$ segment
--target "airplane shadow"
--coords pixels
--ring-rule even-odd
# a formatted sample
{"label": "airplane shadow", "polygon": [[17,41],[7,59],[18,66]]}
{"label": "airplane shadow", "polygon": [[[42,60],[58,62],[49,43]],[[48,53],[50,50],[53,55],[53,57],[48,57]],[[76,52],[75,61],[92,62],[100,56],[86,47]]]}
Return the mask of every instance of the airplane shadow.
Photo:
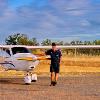
{"label": "airplane shadow", "polygon": [[[21,85],[26,86],[29,84],[25,84],[23,80],[21,79],[0,79],[0,84],[4,84],[6,85],[10,84],[8,85],[12,84],[15,85],[13,84],[17,85]],[[36,82],[32,82],[30,85],[40,86],[44,87],[45,85],[47,87],[51,85],[49,83],[47,84],[48,83],[44,84],[46,83],[42,84],[39,82],[40,83]]]}
{"label": "airplane shadow", "polygon": [[11,82],[8,80],[4,80],[0,79],[0,84],[7,84]]}
{"label": "airplane shadow", "polygon": [[21,85],[25,85],[22,81],[22,79],[7,79],[3,78],[1,79],[0,80],[0,84],[16,84]]}
{"label": "airplane shadow", "polygon": [[[12,84],[21,85],[26,85],[23,80],[23,78],[0,78],[0,84],[8,84],[6,85],[10,84],[8,85]],[[44,83],[46,82],[42,82],[40,81],[44,79],[40,78],[35,82],[32,82],[31,85],[40,86],[44,87],[45,85],[46,87],[50,85],[49,82]],[[47,80],[49,80],[48,78]],[[39,81],[38,82],[38,80],[39,80]]]}

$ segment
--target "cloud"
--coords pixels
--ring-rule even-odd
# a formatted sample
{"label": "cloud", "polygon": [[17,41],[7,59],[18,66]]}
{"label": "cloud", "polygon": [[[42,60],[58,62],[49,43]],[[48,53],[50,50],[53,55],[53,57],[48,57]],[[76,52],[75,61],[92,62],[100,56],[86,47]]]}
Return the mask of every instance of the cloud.
{"label": "cloud", "polygon": [[8,6],[7,4],[7,0],[0,0],[0,17],[4,16],[3,15],[3,13],[4,13]]}
{"label": "cloud", "polygon": [[87,20],[82,20],[81,19],[80,24],[85,27],[91,26],[91,23]]}
{"label": "cloud", "polygon": [[[69,35],[73,37],[74,35],[76,40],[77,36],[78,38],[82,39],[87,36],[88,38],[88,34],[94,36],[95,34],[99,34],[100,30],[100,16],[99,12],[100,6],[95,5],[90,1],[92,0],[44,0],[44,2],[41,2],[41,0],[33,0],[33,2],[27,5],[17,6],[16,10],[14,7],[13,10],[7,2],[9,0],[0,0],[0,40],[3,39],[2,42],[7,36],[7,35],[18,32],[27,34],[30,37],[35,37],[39,39],[51,38],[62,39],[68,37]],[[69,38],[65,39],[68,40],[68,39]],[[85,35],[80,35],[83,34]],[[96,36],[95,37],[96,39]]]}

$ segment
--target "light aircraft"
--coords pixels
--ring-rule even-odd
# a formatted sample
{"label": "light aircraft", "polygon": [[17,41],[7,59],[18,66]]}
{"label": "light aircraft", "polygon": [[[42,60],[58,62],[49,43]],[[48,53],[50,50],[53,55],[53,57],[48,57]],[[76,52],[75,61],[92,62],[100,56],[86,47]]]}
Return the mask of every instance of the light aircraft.
{"label": "light aircraft", "polygon": [[[1,55],[2,55],[4,59],[1,63],[1,60],[0,63],[6,71],[9,70],[23,71],[27,72],[27,73],[24,79],[25,83],[31,83],[31,81],[35,81],[37,80],[37,76],[36,74],[32,74],[32,70],[39,64],[39,60],[46,60],[51,58],[47,56],[42,57],[44,56],[39,56],[35,55],[30,52],[30,49],[49,49],[53,47],[49,46],[33,46],[17,45],[0,45]],[[70,49],[85,48],[100,48],[100,45],[89,45],[91,46],[87,45],[71,45],[69,46],[57,46],[57,48],[63,48]],[[27,78],[29,78],[29,81],[26,81]],[[4,53],[5,55],[5,56],[3,55]]]}

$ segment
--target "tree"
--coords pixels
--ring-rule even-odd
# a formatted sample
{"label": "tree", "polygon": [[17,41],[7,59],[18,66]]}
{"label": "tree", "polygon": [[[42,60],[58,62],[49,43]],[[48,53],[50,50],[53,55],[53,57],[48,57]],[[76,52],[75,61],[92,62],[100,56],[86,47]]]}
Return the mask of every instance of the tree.
{"label": "tree", "polygon": [[96,45],[100,45],[100,40],[97,40],[93,41],[93,44]]}
{"label": "tree", "polygon": [[74,40],[70,42],[71,45],[75,45],[75,41]]}
{"label": "tree", "polygon": [[7,37],[5,41],[7,45],[34,45],[32,46],[36,45],[40,45],[39,44],[36,39],[37,38],[32,38],[31,40],[26,36],[28,35],[18,33],[13,35],[8,36],[8,39]]}
{"label": "tree", "polygon": [[41,44],[42,44],[42,46],[46,45],[47,46],[52,44],[51,40],[49,39],[45,39],[47,40],[43,40]]}
{"label": "tree", "polygon": [[36,38],[32,38],[31,41],[35,47],[36,46],[40,44],[38,43]]}
{"label": "tree", "polygon": [[91,41],[84,41],[84,45],[91,45],[92,44]]}
{"label": "tree", "polygon": [[32,46],[36,46],[40,44],[38,43],[36,38],[33,38],[27,41],[28,43],[27,44],[31,46],[32,44]]}
{"label": "tree", "polygon": [[6,44],[9,45],[15,45],[19,44],[19,42],[20,38],[25,37],[24,34],[16,33],[18,34],[10,35],[5,39]]}
{"label": "tree", "polygon": [[64,45],[63,41],[57,41],[56,44],[59,45]]}
{"label": "tree", "polygon": [[22,35],[24,36],[19,37],[17,43],[19,45],[29,45],[29,40],[27,36],[26,35]]}

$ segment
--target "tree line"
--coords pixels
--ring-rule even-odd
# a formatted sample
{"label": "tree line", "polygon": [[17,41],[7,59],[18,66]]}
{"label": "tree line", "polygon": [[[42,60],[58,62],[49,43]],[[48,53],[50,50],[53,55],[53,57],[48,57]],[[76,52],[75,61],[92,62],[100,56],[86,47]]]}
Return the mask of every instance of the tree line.
{"label": "tree line", "polygon": [[[31,47],[31,45],[35,46],[42,45],[42,46],[47,45],[45,46],[51,45],[52,42],[55,42],[53,41],[50,39],[46,39],[44,40],[40,43],[38,42],[36,38],[32,37],[34,38],[29,39],[27,35],[19,33],[15,33],[17,34],[10,35],[5,39],[5,43],[8,45],[30,45]],[[63,41],[56,41],[57,44],[60,45],[100,45],[100,40],[88,41],[76,41],[74,40],[70,42],[66,42],[66,43]]]}
{"label": "tree line", "polygon": [[[46,46],[51,45],[53,41],[50,39],[46,39],[44,40],[40,43],[38,42],[36,38],[33,38],[29,39],[27,35],[23,34],[17,33],[18,34],[10,35],[5,39],[5,43],[8,45],[24,45],[37,46],[41,45],[44,46],[45,45]],[[77,55],[82,55],[80,56],[85,55],[90,56],[88,55],[93,56],[94,56],[98,55],[99,57],[100,53],[100,48],[96,49],[92,48],[87,48],[89,49],[85,48],[83,49],[77,49],[75,52],[75,49],[62,49],[62,51],[64,54],[72,56],[76,54]],[[88,41],[76,41],[74,40],[72,41],[68,43],[69,42],[64,43],[64,41],[56,41],[56,44],[59,45],[100,45],[100,40]],[[38,50],[34,50],[34,53],[38,52]],[[41,51],[40,49],[39,53]]]}

